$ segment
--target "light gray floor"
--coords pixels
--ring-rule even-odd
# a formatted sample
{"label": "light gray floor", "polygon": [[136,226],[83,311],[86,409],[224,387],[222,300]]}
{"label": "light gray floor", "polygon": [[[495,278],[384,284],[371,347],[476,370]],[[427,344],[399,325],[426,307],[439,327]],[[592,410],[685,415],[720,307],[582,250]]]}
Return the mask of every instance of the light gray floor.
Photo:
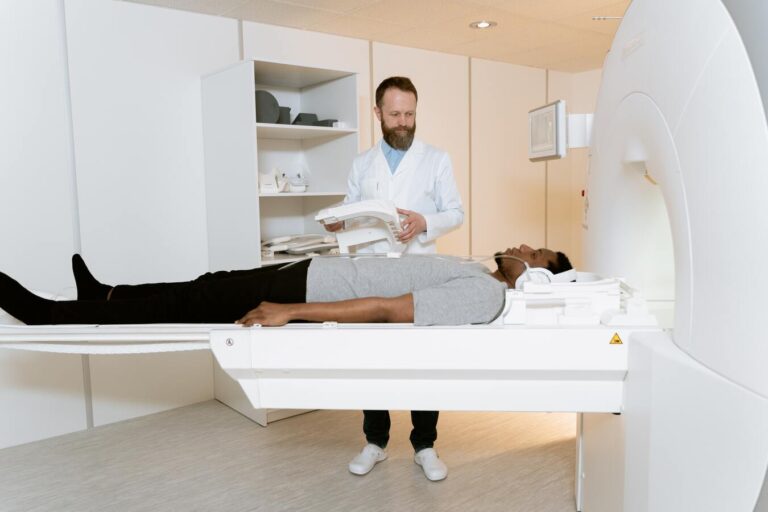
{"label": "light gray floor", "polygon": [[362,413],[355,411],[318,411],[276,422],[264,429],[218,402],[213,401],[0,451],[0,511],[23,511],[272,511],[440,511],[569,512],[574,510],[575,415],[571,414],[441,413],[437,449],[450,468],[447,480],[435,483],[427,481],[416,465],[407,439],[411,422],[407,412],[393,412],[392,438],[388,449],[389,457],[365,477],[350,475],[346,463],[364,444],[361,429]]}

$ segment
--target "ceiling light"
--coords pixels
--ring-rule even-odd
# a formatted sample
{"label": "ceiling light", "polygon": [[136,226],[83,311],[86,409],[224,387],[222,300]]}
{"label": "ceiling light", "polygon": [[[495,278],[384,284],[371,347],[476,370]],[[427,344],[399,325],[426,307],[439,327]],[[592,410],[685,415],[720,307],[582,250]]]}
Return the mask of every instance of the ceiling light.
{"label": "ceiling light", "polygon": [[497,24],[496,22],[492,21],[480,20],[482,21],[476,21],[469,24],[470,29],[471,28],[478,29],[486,29],[491,28],[496,26]]}

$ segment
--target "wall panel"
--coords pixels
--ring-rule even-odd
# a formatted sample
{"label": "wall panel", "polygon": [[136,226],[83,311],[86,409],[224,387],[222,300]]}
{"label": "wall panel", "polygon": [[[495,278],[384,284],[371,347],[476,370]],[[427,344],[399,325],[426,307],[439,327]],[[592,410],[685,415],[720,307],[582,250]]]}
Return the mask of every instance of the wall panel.
{"label": "wall panel", "polygon": [[203,163],[200,76],[239,60],[238,28],[236,20],[121,2],[93,2],[86,0],[66,0],[66,12],[83,255],[96,275],[108,282],[127,282],[188,279],[208,270]]}
{"label": "wall panel", "polygon": [[[83,253],[95,276],[107,283],[186,280],[208,271],[202,132],[201,76],[240,60],[237,20],[122,2],[93,2],[85,0],[65,1],[70,69],[75,151]],[[214,396],[210,355],[191,352],[165,355],[90,358],[94,424],[99,425],[197,402]]]}
{"label": "wall panel", "polygon": [[0,449],[6,447],[82,430],[87,427],[86,406],[83,383],[81,356],[75,355],[32,353],[14,350],[0,349]]}
{"label": "wall panel", "polygon": [[0,2],[0,143],[0,264],[0,270],[11,275],[30,288],[56,293],[74,284],[69,267],[71,255],[76,248],[76,215],[69,108],[63,17],[60,0],[42,0],[38,2],[11,0]]}
{"label": "wall panel", "polygon": [[[469,237],[471,202],[469,188],[469,61],[467,57],[373,42],[372,61],[372,98],[378,83],[390,76],[399,75],[411,78],[419,93],[416,137],[449,153],[452,161],[455,179],[463,202],[465,213],[464,224],[458,229],[439,239],[437,243],[438,252],[445,254],[468,255],[470,250]],[[381,128],[373,116],[375,140],[381,138]],[[373,109],[373,101],[368,109]]]}
{"label": "wall panel", "polygon": [[525,243],[536,248],[545,244],[545,164],[529,162],[527,154],[527,112],[545,102],[545,70],[478,59],[471,59],[472,82],[471,98],[472,106],[472,252],[477,255],[489,255],[499,250]]}
{"label": "wall panel", "polygon": [[[581,191],[585,191],[589,161],[589,148],[575,148],[569,150],[565,159],[549,161],[547,175],[547,245],[551,248],[565,252],[575,267],[581,269],[584,211],[584,196]],[[560,99],[566,100],[568,112],[574,114],[594,112],[596,99],[601,77],[601,70],[595,70],[577,74],[549,71],[548,89],[549,101]]]}
{"label": "wall panel", "polygon": [[[66,291],[74,285],[70,270],[70,256],[76,249],[76,214],[66,63],[64,44],[64,20],[61,0],[6,0],[0,3],[0,163],[0,270],[9,274],[28,287],[53,293]],[[81,357],[23,353],[11,350],[0,350],[0,448],[63,434],[86,427]]]}
{"label": "wall panel", "polygon": [[166,353],[111,356],[90,356],[91,384],[93,391],[93,411],[94,427],[105,424],[154,413],[212,399],[214,398],[212,354],[208,351],[191,351]]}

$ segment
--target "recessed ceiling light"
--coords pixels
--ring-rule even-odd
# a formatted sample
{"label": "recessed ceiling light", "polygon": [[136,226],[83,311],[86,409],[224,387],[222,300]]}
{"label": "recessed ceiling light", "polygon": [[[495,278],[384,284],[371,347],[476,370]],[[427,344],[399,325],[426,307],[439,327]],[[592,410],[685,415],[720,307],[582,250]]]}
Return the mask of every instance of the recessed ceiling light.
{"label": "recessed ceiling light", "polygon": [[470,29],[471,28],[480,29],[484,29],[491,28],[497,26],[497,23],[493,21],[482,20],[480,21],[476,21],[469,24]]}

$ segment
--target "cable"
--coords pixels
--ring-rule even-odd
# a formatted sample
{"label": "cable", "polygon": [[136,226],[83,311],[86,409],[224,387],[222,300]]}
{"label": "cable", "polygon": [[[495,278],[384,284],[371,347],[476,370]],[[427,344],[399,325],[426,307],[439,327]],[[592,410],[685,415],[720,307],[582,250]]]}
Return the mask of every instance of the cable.
{"label": "cable", "polygon": [[524,264],[525,270],[517,278],[514,282],[510,279],[504,271],[502,265],[498,264],[498,269],[500,273],[505,279],[513,288],[517,288],[516,284],[519,279],[523,276],[529,274],[530,270],[529,264],[524,260],[518,257],[510,255],[502,254],[494,255],[494,259],[500,258],[503,259],[512,259],[520,262]]}

